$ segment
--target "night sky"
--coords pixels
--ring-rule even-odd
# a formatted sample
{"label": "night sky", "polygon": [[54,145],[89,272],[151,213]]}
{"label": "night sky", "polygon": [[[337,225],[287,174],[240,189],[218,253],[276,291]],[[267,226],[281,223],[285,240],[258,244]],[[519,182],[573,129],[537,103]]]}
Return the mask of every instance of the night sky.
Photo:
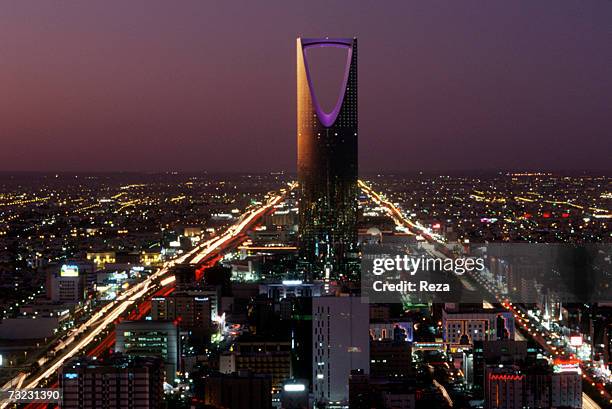
{"label": "night sky", "polygon": [[390,171],[484,169],[611,169],[612,135],[612,1],[599,0],[501,1],[201,1],[3,2],[0,6],[0,170],[81,171],[201,171],[270,171],[295,169],[295,37],[359,37],[360,167],[362,171]]}

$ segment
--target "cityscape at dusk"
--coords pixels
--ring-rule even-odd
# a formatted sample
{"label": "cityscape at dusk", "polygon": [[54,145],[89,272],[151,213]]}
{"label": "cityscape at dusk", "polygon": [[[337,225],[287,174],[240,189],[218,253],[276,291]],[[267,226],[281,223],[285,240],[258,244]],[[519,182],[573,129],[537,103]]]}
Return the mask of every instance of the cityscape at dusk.
{"label": "cityscape at dusk", "polygon": [[569,408],[601,409],[612,408],[612,115],[611,39],[612,3],[567,1],[303,2],[111,1],[101,2],[3,3],[0,15],[0,142],[0,409],[480,409]]}
{"label": "cityscape at dusk", "polygon": [[4,145],[0,152],[0,171],[193,171],[242,172],[295,171],[295,38],[299,36],[359,37],[361,54],[359,59],[360,171],[372,172],[475,170],[609,170],[612,92],[610,32],[611,3],[607,1],[523,0],[509,2],[437,1],[427,5],[412,1],[368,2],[310,0],[298,3],[275,0],[260,2],[234,1],[211,5],[209,1],[187,0],[178,5],[163,0],[111,1],[77,3],[69,2],[14,2],[3,4],[0,16],[0,87],[4,96],[0,101],[0,131]]}

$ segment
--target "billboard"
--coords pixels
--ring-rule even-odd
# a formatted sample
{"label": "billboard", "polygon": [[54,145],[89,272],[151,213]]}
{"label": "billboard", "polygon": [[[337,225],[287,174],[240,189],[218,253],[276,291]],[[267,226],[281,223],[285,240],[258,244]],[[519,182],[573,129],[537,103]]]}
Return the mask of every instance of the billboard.
{"label": "billboard", "polygon": [[74,265],[69,265],[65,264],[61,266],[60,272],[60,276],[63,277],[78,277],[79,275],[79,270],[78,266]]}

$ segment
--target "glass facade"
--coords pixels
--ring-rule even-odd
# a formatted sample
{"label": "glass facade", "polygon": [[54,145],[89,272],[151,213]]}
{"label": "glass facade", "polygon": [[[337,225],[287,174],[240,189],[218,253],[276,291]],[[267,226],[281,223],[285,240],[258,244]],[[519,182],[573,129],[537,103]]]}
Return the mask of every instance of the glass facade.
{"label": "glass facade", "polygon": [[[358,120],[357,87],[357,39],[311,39],[297,38],[297,126],[298,148],[298,177],[300,193],[299,220],[300,260],[309,278],[338,278],[355,275],[359,268],[357,261],[357,222]],[[308,65],[306,50],[311,47],[337,47],[348,51],[341,93],[332,112],[324,112],[318,103]]]}

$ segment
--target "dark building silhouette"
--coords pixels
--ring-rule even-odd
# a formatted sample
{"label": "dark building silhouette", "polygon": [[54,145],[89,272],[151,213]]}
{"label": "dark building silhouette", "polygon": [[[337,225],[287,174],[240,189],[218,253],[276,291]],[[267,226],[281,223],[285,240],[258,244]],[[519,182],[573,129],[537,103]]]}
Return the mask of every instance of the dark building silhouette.
{"label": "dark building silhouette", "polygon": [[195,267],[189,264],[179,264],[171,268],[171,273],[175,276],[176,280],[176,287],[180,289],[183,288],[189,288],[194,286],[196,282],[196,276]]}
{"label": "dark building silhouette", "polygon": [[379,408],[383,409],[392,408],[403,408],[412,409],[416,407],[415,383],[413,378],[400,379],[384,377],[377,377],[365,374],[361,371],[351,371],[349,379],[349,407],[352,409],[364,409]]}
{"label": "dark building silhouette", "polygon": [[205,377],[200,380],[196,381],[196,395],[199,399],[203,399],[205,404],[211,405],[215,407],[233,409],[268,409],[272,407],[272,395],[271,391],[272,387],[271,378],[266,375],[254,374],[247,372],[237,372],[233,374],[215,374]]}
{"label": "dark building silhouette", "polygon": [[309,394],[308,381],[305,379],[291,379],[284,383],[282,391],[280,393],[281,409],[310,409],[309,400]]}
{"label": "dark building silhouette", "polygon": [[398,379],[405,378],[412,375],[412,351],[411,344],[405,341],[396,341],[389,339],[383,340],[372,340],[370,343],[370,374],[374,377],[393,379]]}
{"label": "dark building silhouette", "polygon": [[[357,99],[357,39],[313,39],[297,38],[297,117],[298,159],[298,179],[300,186],[299,225],[300,259],[307,273],[317,277],[326,276],[336,279],[341,274],[351,274],[359,271],[356,260],[357,246],[357,182],[358,122]],[[306,54],[307,49],[317,47],[337,47],[348,51],[341,92],[332,112],[324,112],[315,94]]]}

